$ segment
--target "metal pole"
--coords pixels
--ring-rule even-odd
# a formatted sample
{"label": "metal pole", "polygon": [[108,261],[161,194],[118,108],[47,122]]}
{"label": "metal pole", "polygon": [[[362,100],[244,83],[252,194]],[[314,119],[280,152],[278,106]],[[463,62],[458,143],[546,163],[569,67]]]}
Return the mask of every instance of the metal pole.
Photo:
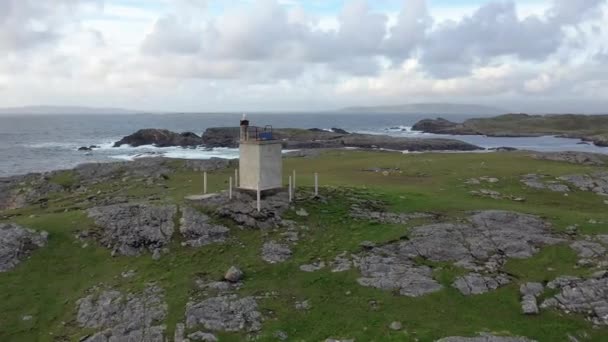
{"label": "metal pole", "polygon": [[292,176],[289,176],[288,192],[289,196],[289,202],[292,202]]}
{"label": "metal pole", "polygon": [[295,193],[296,185],[296,170],[293,170],[293,189]]}
{"label": "metal pole", "polygon": [[257,191],[257,211],[260,212],[261,210],[261,193],[259,185],[259,183],[258,182]]}
{"label": "metal pole", "polygon": [[204,175],[203,184],[204,182],[203,186],[204,194],[207,194],[207,173],[205,170]]}
{"label": "metal pole", "polygon": [[314,176],[315,187],[314,192],[315,190],[315,196],[318,196],[318,173],[315,173]]}
{"label": "metal pole", "polygon": [[238,188],[239,184],[239,182],[238,169],[235,169],[235,179],[234,184],[235,188]]}
{"label": "metal pole", "polygon": [[232,177],[230,177],[229,180],[229,199],[232,199]]}

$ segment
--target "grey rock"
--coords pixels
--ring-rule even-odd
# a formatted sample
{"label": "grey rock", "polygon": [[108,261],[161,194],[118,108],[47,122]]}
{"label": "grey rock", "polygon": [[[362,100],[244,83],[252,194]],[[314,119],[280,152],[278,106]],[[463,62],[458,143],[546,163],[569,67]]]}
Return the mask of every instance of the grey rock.
{"label": "grey rock", "polygon": [[238,282],[243,279],[244,274],[240,269],[234,266],[231,266],[225,274],[224,279],[230,282],[234,283]]}
{"label": "grey rock", "polygon": [[403,327],[401,322],[395,321],[389,325],[389,329],[396,331],[401,330],[402,330]]}
{"label": "grey rock", "polygon": [[224,226],[211,223],[209,217],[190,207],[186,207],[182,209],[182,216],[180,220],[180,232],[186,241],[181,245],[193,247],[199,247],[214,243],[221,243],[225,241],[230,230]]}
{"label": "grey rock", "polygon": [[606,254],[606,248],[600,244],[595,242],[583,240],[579,240],[574,242],[569,245],[573,250],[577,252],[578,256],[581,258],[594,258],[602,256]]}
{"label": "grey rock", "polygon": [[522,312],[523,313],[527,315],[535,315],[539,313],[536,296],[532,295],[524,295],[522,298],[521,302]]}
{"label": "grey rock", "polygon": [[124,278],[131,278],[135,276],[136,275],[136,271],[134,270],[129,270],[127,271],[121,272],[121,277]]}
{"label": "grey rock", "polygon": [[535,159],[543,160],[562,161],[574,164],[591,165],[596,166],[600,166],[605,164],[602,160],[597,154],[581,152],[569,151],[563,152],[538,152],[531,155]]}
{"label": "grey rock", "polygon": [[119,204],[102,207],[95,207],[88,210],[88,214],[94,221],[97,226],[101,229],[99,242],[114,253],[130,256],[138,255],[146,249],[159,254],[154,251],[162,248],[168,244],[174,232],[174,225],[173,220],[177,209],[174,205],[156,206],[140,204]]}
{"label": "grey rock", "polygon": [[284,190],[273,194],[264,195],[261,202],[261,211],[257,211],[256,197],[246,192],[236,191],[233,195],[233,199],[229,201],[228,196],[224,195],[208,201],[204,201],[202,205],[210,205],[216,207],[215,212],[218,216],[231,219],[237,224],[251,228],[260,229],[268,229],[277,228],[282,225],[282,220],[281,216],[289,207],[288,194]]}
{"label": "grey rock", "polygon": [[321,261],[320,262],[316,262],[311,264],[300,265],[300,270],[306,272],[314,272],[323,269],[325,266],[325,262]]}
{"label": "grey rock", "polygon": [[306,310],[310,309],[311,306],[308,300],[303,300],[305,301],[300,301],[295,303],[295,309],[298,310]]}
{"label": "grey rock", "polygon": [[240,289],[242,283],[238,282],[220,281],[215,281],[207,282],[201,279],[194,281],[199,289],[206,290],[210,290],[214,291],[218,293],[230,293]]}
{"label": "grey rock", "polygon": [[360,220],[365,220],[379,223],[390,224],[405,224],[412,220],[416,219],[429,218],[435,218],[437,215],[426,213],[396,213],[379,211],[369,210],[356,205],[351,208],[350,217]]}
{"label": "grey rock", "polygon": [[520,287],[520,294],[523,296],[532,295],[530,296],[536,297],[540,296],[543,292],[544,288],[543,284],[534,282],[527,282],[529,283],[522,284]]}
{"label": "grey rock", "polygon": [[358,283],[363,286],[372,287],[389,291],[396,291],[405,296],[416,297],[441,290],[442,286],[438,282],[433,279],[433,273],[431,268],[427,266],[417,266],[409,258],[398,255],[386,256],[381,255],[379,250],[374,250],[368,255],[362,257],[359,261],[359,267],[362,277],[357,279]]}
{"label": "grey rock", "polygon": [[262,259],[267,262],[272,264],[277,263],[283,262],[291,257],[292,252],[287,245],[281,244],[274,241],[270,241],[265,243],[262,247]]}
{"label": "grey rock", "polygon": [[186,324],[189,329],[194,328],[200,325],[209,330],[216,331],[236,332],[241,331],[252,332],[259,331],[261,327],[262,316],[258,309],[257,303],[253,297],[248,297],[240,298],[235,295],[222,296],[209,298],[197,303],[189,302],[186,307]]}
{"label": "grey rock", "polygon": [[536,189],[545,189],[556,192],[566,193],[570,191],[570,188],[566,185],[565,185],[553,180],[547,181],[546,176],[542,175],[533,174],[529,174],[522,177],[521,182],[528,187]]}
{"label": "grey rock", "polygon": [[536,341],[523,337],[511,337],[503,336],[485,335],[475,337],[448,337],[437,340],[436,342],[534,342]]}
{"label": "grey rock", "polygon": [[[553,237],[550,225],[536,216],[504,211],[483,211],[470,216],[468,224],[442,223],[412,228],[409,233],[408,239],[373,248],[360,254],[356,262],[362,275],[358,280],[359,284],[386,290],[393,290],[407,296],[419,296],[441,290],[441,285],[432,278],[432,269],[427,266],[417,265],[414,260],[419,257],[436,262],[451,262],[458,266],[477,271],[498,272],[507,258],[530,258],[543,246],[559,243],[564,240]],[[493,276],[483,276],[478,274],[463,277],[456,285],[466,293],[474,293],[496,289],[509,279],[503,275]]]}
{"label": "grey rock", "polygon": [[608,245],[608,235],[596,235],[596,239],[602,243],[602,244],[607,245]]}
{"label": "grey rock", "polygon": [[218,342],[218,338],[214,335],[210,333],[200,332],[202,331],[198,331],[188,335],[188,338],[194,341],[214,342]]}
{"label": "grey rock", "polygon": [[180,146],[184,147],[189,146],[195,146],[202,145],[203,141],[201,137],[191,132],[177,133],[164,129],[142,129],[128,136],[123,137],[120,141],[115,142],[113,147],[119,147],[122,145],[129,145],[135,147],[145,145],[153,145],[157,147],[161,147]]}
{"label": "grey rock", "polygon": [[183,323],[177,323],[176,326],[174,334],[174,342],[189,342],[184,338],[185,332],[185,324]]}
{"label": "grey rock", "polygon": [[601,278],[582,279],[573,277],[561,277],[551,282],[550,287],[557,288],[561,291],[553,297],[551,301],[548,300],[543,303],[542,307],[556,307],[568,313],[573,312],[586,315],[589,320],[597,325],[608,325],[608,277],[605,276]]}
{"label": "grey rock", "polygon": [[583,191],[590,191],[604,196],[608,196],[608,172],[598,172],[590,174],[572,175],[568,175],[560,177],[561,180],[571,183],[574,186]]}
{"label": "grey rock", "polygon": [[477,295],[489,292],[509,283],[510,279],[506,276],[502,274],[499,274],[495,276],[487,275],[482,275],[478,273],[470,273],[466,275],[456,278],[452,286],[458,289],[463,295]]}
{"label": "grey rock", "polygon": [[272,335],[276,338],[281,341],[285,341],[288,340],[288,335],[284,331],[278,330]]}
{"label": "grey rock", "polygon": [[343,253],[335,257],[333,261],[330,264],[333,273],[342,272],[350,270],[353,264],[351,260],[346,257],[346,252]]}
{"label": "grey rock", "polygon": [[29,256],[33,251],[46,245],[48,238],[48,233],[44,231],[38,232],[34,230],[22,227],[13,223],[0,223],[0,273],[9,271],[15,267]]}
{"label": "grey rock", "polygon": [[301,208],[296,211],[296,215],[303,217],[305,217],[309,216],[308,212],[303,208]]}
{"label": "grey rock", "polygon": [[77,301],[78,310],[77,315],[77,322],[81,327],[97,330],[95,334],[82,340],[86,342],[139,341],[164,342],[165,327],[162,323],[167,315],[167,305],[164,301],[163,290],[153,285],[149,285],[141,294],[124,294],[115,290],[109,290],[87,296]]}

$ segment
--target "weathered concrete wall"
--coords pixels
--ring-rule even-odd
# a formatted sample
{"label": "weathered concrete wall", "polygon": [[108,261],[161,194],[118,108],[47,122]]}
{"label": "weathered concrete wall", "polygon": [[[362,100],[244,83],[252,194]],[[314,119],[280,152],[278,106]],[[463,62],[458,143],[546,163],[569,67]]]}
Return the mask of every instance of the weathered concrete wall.
{"label": "weathered concrete wall", "polygon": [[239,170],[239,187],[245,189],[256,190],[259,182],[260,190],[268,190],[282,187],[282,147],[280,142],[250,141],[252,142],[241,142],[239,147],[240,151]]}

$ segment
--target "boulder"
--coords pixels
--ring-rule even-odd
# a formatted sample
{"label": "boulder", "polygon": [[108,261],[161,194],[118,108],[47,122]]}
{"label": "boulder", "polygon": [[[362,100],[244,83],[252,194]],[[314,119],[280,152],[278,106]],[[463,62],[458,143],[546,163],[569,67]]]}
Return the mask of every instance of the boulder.
{"label": "boulder", "polygon": [[129,145],[135,147],[145,145],[153,145],[159,147],[182,146],[181,147],[202,145],[203,139],[194,133],[190,132],[177,133],[164,129],[142,129],[132,134],[124,137],[120,140],[114,143],[114,147],[118,147],[122,145]]}
{"label": "boulder", "polygon": [[230,282],[235,283],[239,282],[243,278],[244,274],[240,269],[234,266],[231,266],[225,274],[224,279]]}
{"label": "boulder", "polygon": [[46,245],[48,238],[48,233],[44,231],[37,232],[31,229],[25,228],[13,223],[0,223],[0,273],[9,271],[15,267],[29,256],[33,251]]}
{"label": "boulder", "polygon": [[146,249],[155,252],[168,245],[174,231],[174,219],[177,209],[175,205],[157,206],[142,204],[118,204],[102,207],[95,207],[88,210],[88,216],[93,219],[96,225],[100,229],[99,236],[99,242],[114,253],[130,256],[138,255]]}

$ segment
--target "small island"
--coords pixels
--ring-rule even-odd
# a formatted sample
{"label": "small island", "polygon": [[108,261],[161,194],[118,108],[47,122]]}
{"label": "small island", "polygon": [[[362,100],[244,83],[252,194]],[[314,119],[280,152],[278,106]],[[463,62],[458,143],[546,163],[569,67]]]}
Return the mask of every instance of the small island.
{"label": "small island", "polygon": [[[350,133],[338,128],[328,131],[315,128],[309,129],[287,128],[272,129],[274,137],[280,141],[285,149],[343,148],[382,149],[404,151],[468,151],[483,150],[483,148],[459,140],[442,138],[430,139],[395,137],[380,135]],[[153,145],[159,147],[177,146],[186,147],[194,147],[201,146],[211,148],[221,147],[234,148],[238,147],[239,127],[217,127],[208,129],[200,136],[191,132],[178,133],[160,129],[142,129],[115,142],[114,146],[129,145],[135,147],[145,145]]]}
{"label": "small island", "polygon": [[604,147],[608,146],[608,115],[577,115],[571,114],[559,115],[506,114],[494,117],[469,119],[461,123],[453,122],[443,118],[421,120],[413,126],[413,130],[420,131],[427,133],[457,135],[483,135],[495,137],[531,137],[551,135],[568,138],[580,139]]}

